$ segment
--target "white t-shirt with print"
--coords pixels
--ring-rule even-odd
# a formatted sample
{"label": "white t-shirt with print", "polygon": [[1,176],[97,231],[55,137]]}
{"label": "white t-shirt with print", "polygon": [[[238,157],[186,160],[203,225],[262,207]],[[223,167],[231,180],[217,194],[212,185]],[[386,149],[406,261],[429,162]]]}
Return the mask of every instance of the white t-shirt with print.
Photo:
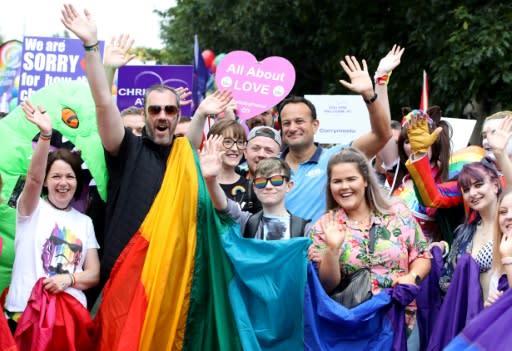
{"label": "white t-shirt with print", "polygon": [[[88,249],[98,249],[99,245],[96,239],[92,222],[90,218],[74,209],[67,211],[58,210],[41,198],[37,207],[31,216],[21,216],[17,213],[16,221],[15,256],[11,282],[6,300],[5,308],[12,312],[21,312],[25,310],[32,289],[39,278],[52,276],[61,273],[71,273],[83,271],[83,266],[86,255]],[[73,288],[69,288],[64,291],[75,297],[87,308],[87,302],[83,291]]]}

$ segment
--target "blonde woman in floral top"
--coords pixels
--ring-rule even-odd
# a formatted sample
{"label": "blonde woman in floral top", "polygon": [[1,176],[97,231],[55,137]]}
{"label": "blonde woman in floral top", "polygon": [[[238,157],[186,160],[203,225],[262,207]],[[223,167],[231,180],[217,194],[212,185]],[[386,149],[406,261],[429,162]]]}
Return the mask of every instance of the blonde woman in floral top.
{"label": "blonde woman in floral top", "polygon": [[[399,202],[390,203],[386,200],[379,187],[374,172],[364,154],[354,148],[347,148],[331,158],[328,165],[327,200],[328,211],[313,227],[311,234],[314,242],[309,251],[309,258],[317,263],[319,278],[327,293],[331,293],[340,283],[345,275],[349,275],[361,268],[367,267],[371,269],[372,291],[375,295],[385,288],[389,288],[397,284],[418,284],[430,271],[430,255],[427,249],[427,243],[419,226],[407,207]],[[407,322],[410,331],[414,323],[415,306],[407,306]],[[375,226],[375,245],[372,254],[369,249],[369,235],[371,226]]]}

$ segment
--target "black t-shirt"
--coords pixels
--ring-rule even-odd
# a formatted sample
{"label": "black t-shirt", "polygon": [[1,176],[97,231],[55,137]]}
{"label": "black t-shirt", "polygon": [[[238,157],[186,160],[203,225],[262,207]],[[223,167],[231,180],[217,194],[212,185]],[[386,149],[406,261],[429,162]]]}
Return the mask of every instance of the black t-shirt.
{"label": "black t-shirt", "polygon": [[238,180],[231,184],[219,184],[228,198],[239,204],[242,209],[248,202],[248,183],[246,179],[240,176]]}
{"label": "black t-shirt", "polygon": [[[261,204],[256,195],[253,188],[252,180],[248,171],[246,170],[236,169],[237,173],[241,175],[240,182],[245,182],[245,187],[246,191],[244,199],[245,201],[241,207],[242,211],[247,211],[254,214],[262,210]],[[232,198],[227,193],[225,188],[221,185],[223,189],[227,196],[231,198],[233,201],[238,202],[238,201]]]}
{"label": "black t-shirt", "polygon": [[102,284],[106,281],[114,264],[121,252],[132,237],[138,230],[150,208],[161,186],[166,167],[167,160],[172,146],[161,146],[156,144],[144,133],[142,137],[135,136],[129,130],[125,129],[125,135],[116,157],[106,153],[106,162],[109,173],[108,196],[106,215],[105,235],[101,268],[101,278]]}

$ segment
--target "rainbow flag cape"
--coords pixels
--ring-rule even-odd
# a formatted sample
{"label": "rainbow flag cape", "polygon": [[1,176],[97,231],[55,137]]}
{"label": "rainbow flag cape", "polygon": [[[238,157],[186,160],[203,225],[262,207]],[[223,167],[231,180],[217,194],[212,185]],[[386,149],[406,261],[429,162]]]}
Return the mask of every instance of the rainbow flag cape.
{"label": "rainbow flag cape", "polygon": [[242,239],[235,223],[218,215],[213,207],[199,169],[199,162],[189,142],[184,138],[177,138],[174,143],[161,188],[146,218],[119,258],[104,289],[103,299],[97,317],[99,350],[269,350],[286,350],[302,348],[302,305],[306,275],[306,251],[310,239],[290,240],[286,243],[268,243]]}

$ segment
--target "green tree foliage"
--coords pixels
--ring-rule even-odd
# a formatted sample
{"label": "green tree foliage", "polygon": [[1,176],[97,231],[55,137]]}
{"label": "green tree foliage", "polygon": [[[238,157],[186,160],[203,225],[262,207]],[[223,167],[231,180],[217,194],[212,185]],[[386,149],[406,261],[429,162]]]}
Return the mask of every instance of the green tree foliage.
{"label": "green tree foliage", "polygon": [[293,94],[319,93],[340,94],[347,92],[337,81],[346,77],[338,62],[347,54],[367,60],[372,75],[379,60],[396,43],[406,48],[401,65],[392,76],[390,84],[390,97],[396,120],[400,105],[415,107],[419,105],[423,68],[429,73],[431,104],[441,105],[446,116],[461,116],[465,105],[472,100],[484,105],[484,112],[488,113],[497,108],[511,108],[512,84],[512,62],[509,58],[512,38],[512,4],[507,1],[470,1],[434,0],[419,2],[397,1],[281,0],[261,0],[257,1],[237,0],[178,0],[177,6],[161,12],[161,34],[166,46],[161,56],[162,62],[190,64],[193,56],[193,35],[198,33],[202,49],[210,48],[217,53],[239,50],[251,51],[259,60],[274,54],[288,58],[296,67],[297,79]]}

